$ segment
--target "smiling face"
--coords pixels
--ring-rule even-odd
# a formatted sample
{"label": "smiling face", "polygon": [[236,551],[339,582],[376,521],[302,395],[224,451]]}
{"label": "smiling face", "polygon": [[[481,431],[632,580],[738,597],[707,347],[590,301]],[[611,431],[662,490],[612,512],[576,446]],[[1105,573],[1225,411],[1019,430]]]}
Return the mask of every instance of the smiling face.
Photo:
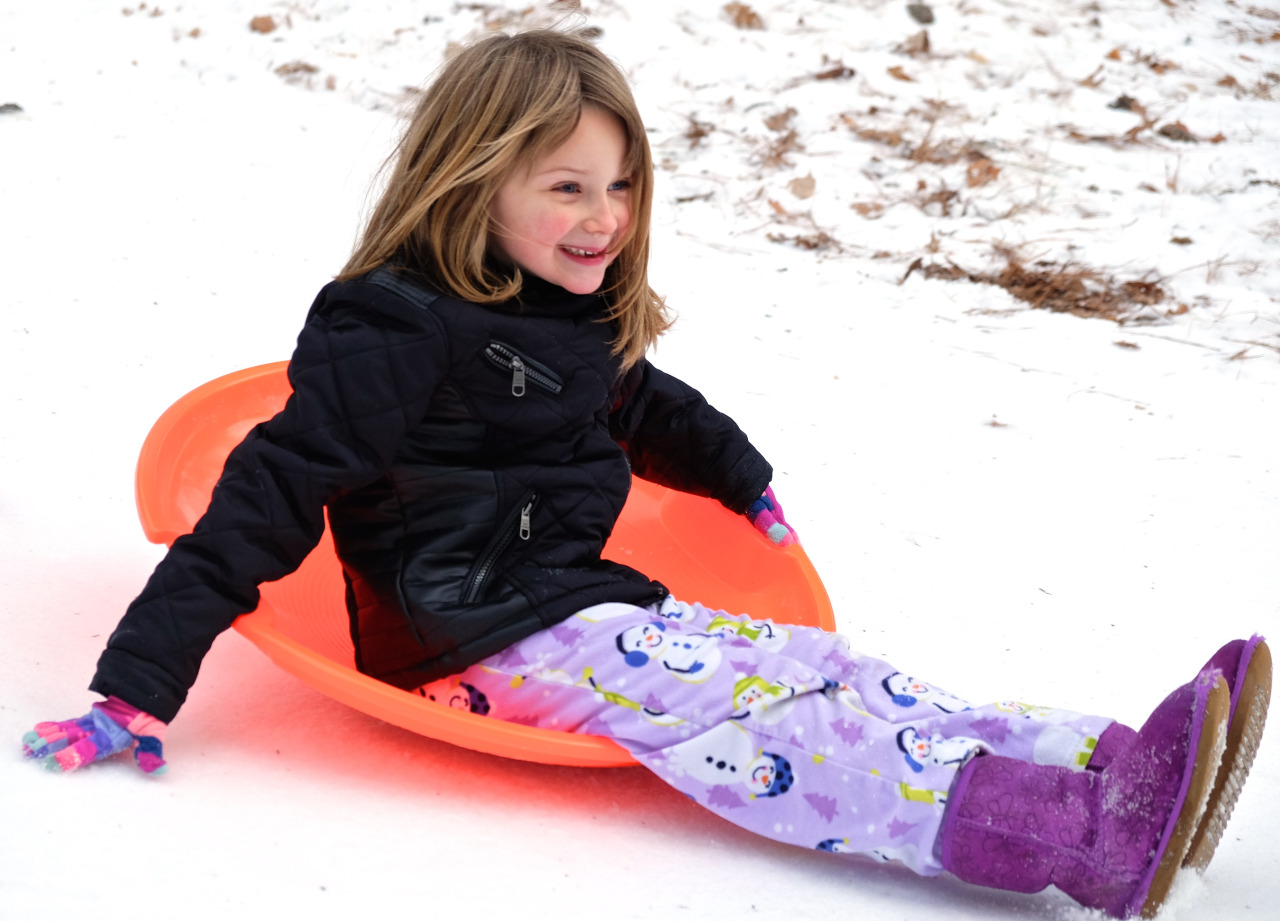
{"label": "smiling face", "polygon": [[932,746],[930,739],[922,736],[911,730],[903,739],[904,748],[917,762],[926,763],[930,757]]}
{"label": "smiling face", "polygon": [[885,687],[893,694],[908,697],[922,697],[930,691],[928,685],[902,673],[896,673],[885,679]]}
{"label": "smiling face", "polygon": [[488,210],[493,228],[490,244],[495,254],[525,271],[578,295],[596,292],[603,283],[605,271],[624,241],[631,223],[632,183],[626,165],[628,142],[622,123],[613,115],[595,106],[585,106],[574,131],[561,146],[508,178],[499,189]]}
{"label": "smiling face", "polygon": [[748,785],[757,795],[767,793],[772,786],[777,774],[775,763],[770,759],[761,759],[752,764]]}
{"label": "smiling face", "polygon": [[653,655],[664,644],[665,634],[660,625],[652,624],[646,624],[629,628],[624,632],[620,644],[626,651],[637,650]]}

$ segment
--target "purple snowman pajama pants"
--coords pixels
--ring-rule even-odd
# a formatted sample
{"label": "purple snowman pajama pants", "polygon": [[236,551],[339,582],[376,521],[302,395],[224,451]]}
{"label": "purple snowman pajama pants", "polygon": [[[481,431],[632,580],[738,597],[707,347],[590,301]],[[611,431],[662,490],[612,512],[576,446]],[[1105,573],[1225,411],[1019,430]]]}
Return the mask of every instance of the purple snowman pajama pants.
{"label": "purple snowman pajama pants", "polygon": [[669,599],[651,608],[609,603],[589,608],[454,676],[422,687],[424,696],[511,722],[610,737],[666,782],[724,818],[767,837],[804,847],[899,861],[925,876],[942,872],[933,851],[948,791],[959,767],[978,749],[1033,762],[1083,769],[1109,719],[1008,701],[977,707],[899,671],[883,661],[854,653],[842,636],[809,627],[783,626]]}

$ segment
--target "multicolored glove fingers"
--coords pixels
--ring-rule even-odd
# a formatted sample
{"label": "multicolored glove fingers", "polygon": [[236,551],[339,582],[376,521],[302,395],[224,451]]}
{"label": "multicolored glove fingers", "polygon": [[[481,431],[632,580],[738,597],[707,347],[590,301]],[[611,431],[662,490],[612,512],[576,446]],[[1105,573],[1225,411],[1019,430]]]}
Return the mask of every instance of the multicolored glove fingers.
{"label": "multicolored glove fingers", "polygon": [[86,716],[70,720],[40,723],[23,737],[23,752],[25,757],[39,761],[45,769],[55,772],[72,771],[132,747],[137,766],[147,774],[162,774],[167,768],[163,756],[163,737],[168,725],[112,696],[105,702],[95,704]]}
{"label": "multicolored glove fingers", "polygon": [[133,736],[109,716],[94,708],[88,715],[73,720],[41,723],[24,736],[24,755],[40,760],[45,769],[56,772],[69,771],[123,750],[133,744]]}
{"label": "multicolored glove fingers", "polygon": [[798,537],[793,529],[786,522],[781,508],[770,486],[747,510],[745,514],[755,527],[764,534],[775,544],[782,547],[798,542]]}

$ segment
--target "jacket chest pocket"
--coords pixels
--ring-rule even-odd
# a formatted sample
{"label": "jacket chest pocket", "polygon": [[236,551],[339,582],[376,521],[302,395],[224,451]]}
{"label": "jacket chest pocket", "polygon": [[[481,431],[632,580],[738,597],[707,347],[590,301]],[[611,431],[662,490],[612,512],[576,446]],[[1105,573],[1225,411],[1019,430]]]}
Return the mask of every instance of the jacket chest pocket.
{"label": "jacket chest pocket", "polygon": [[525,397],[531,387],[549,394],[557,396],[565,389],[563,379],[553,370],[542,364],[527,358],[510,345],[493,339],[482,353],[491,365],[506,375],[510,383],[510,392],[513,397],[520,398]]}

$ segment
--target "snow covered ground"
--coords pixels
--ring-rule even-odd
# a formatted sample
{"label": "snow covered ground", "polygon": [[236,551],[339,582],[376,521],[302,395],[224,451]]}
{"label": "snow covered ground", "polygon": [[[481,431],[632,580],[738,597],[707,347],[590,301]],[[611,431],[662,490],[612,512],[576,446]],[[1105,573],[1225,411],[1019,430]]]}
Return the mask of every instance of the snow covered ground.
{"label": "snow covered ground", "polygon": [[[653,279],[682,317],[655,357],[735,416],[776,465],[778,489],[855,645],[973,699],[1016,698],[1140,720],[1228,637],[1280,631],[1275,555],[1280,539],[1275,425],[1280,388],[1280,6],[1258,2],[991,0],[935,2],[927,25],[896,0],[735,4],[598,0],[580,14],[632,76],[659,164]],[[181,393],[228,370],[286,357],[314,291],[342,264],[403,107],[452,43],[492,28],[546,21],[576,5],[281,1],[116,5],[68,0],[0,8],[0,115],[0,623],[0,902],[0,918],[72,912],[105,918],[434,916],[660,918],[1086,918],[1063,897],[1006,895],[764,842],[702,812],[639,769],[585,770],[516,764],[419,738],[346,710],[280,672],[237,634],[220,639],[168,740],[169,776],[151,782],[122,762],[54,778],[21,761],[18,737],[37,720],[81,714],[92,698],[84,689],[105,638],[161,553],[142,540],[132,505],[132,465],[149,425]],[[1280,759],[1266,741],[1213,867],[1177,890],[1165,918],[1277,918]],[[1102,319],[1031,308],[1033,303],[1083,308]]]}

